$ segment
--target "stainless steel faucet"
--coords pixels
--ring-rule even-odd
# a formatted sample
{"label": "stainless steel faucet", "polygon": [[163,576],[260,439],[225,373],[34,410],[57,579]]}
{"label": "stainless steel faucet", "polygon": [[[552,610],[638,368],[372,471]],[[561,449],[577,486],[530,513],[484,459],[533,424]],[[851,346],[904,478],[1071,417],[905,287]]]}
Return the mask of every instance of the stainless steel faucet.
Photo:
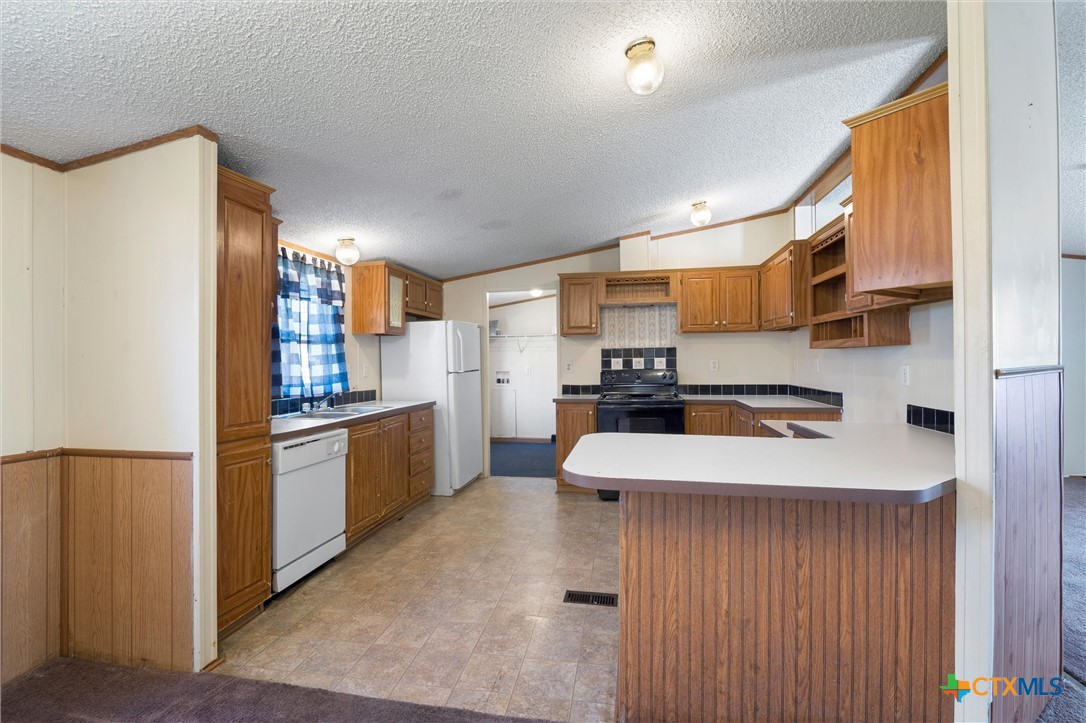
{"label": "stainless steel faucet", "polygon": [[329,402],[335,397],[337,393],[333,393],[328,395],[322,399],[313,406],[313,411],[317,411],[327,409],[329,406]]}

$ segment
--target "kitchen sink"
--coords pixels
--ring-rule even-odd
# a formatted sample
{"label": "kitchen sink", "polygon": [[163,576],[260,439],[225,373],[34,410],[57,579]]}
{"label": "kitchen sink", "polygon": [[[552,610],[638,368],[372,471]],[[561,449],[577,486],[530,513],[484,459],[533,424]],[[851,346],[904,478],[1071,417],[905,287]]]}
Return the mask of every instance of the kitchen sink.
{"label": "kitchen sink", "polygon": [[392,406],[385,406],[366,403],[360,403],[362,404],[350,405],[339,407],[339,409],[350,410],[355,414],[362,414],[374,411],[392,409]]}
{"label": "kitchen sink", "polygon": [[331,420],[342,419],[346,419],[358,416],[362,412],[354,411],[321,411],[302,414],[301,419],[326,419]]}

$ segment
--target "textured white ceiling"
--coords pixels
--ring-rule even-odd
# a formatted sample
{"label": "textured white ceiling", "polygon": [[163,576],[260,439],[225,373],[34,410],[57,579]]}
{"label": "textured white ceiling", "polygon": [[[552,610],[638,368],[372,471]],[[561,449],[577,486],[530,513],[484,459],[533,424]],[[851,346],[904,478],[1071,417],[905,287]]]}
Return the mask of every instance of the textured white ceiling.
{"label": "textured white ceiling", "polygon": [[[219,133],[221,162],[280,189],[272,199],[286,240],[331,253],[337,236],[355,235],[365,258],[388,257],[438,278],[590,248],[630,232],[687,229],[690,202],[708,199],[717,221],[759,213],[785,204],[827,165],[848,140],[841,120],[893,98],[945,48],[945,5],[941,2],[675,2],[361,3],[181,2],[111,3],[2,2],[2,138],[5,143],[62,162],[198,123]],[[654,36],[668,70],[661,89],[649,97],[636,96],[623,84],[624,46],[642,33]]]}
{"label": "textured white ceiling", "polygon": [[1086,255],[1086,4],[1079,0],[1056,2],[1057,44],[1057,57],[1059,77],[1059,111],[1061,242],[1064,253]]}

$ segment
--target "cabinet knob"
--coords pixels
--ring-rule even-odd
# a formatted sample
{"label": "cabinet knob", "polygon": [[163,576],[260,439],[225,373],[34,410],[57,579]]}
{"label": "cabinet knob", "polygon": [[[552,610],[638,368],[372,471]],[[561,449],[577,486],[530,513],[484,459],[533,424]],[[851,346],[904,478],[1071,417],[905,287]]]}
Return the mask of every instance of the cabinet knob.
{"label": "cabinet knob", "polygon": [[697,416],[697,413],[696,412],[692,412],[692,416],[695,417]]}
{"label": "cabinet knob", "polygon": [[721,322],[722,327],[727,325],[727,320]]}

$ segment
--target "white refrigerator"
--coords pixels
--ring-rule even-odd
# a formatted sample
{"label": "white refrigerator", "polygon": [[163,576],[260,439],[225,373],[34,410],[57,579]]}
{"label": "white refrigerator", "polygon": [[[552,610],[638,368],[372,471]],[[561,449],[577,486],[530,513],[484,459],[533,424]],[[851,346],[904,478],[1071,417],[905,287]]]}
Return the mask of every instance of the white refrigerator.
{"label": "white refrigerator", "polygon": [[479,325],[458,321],[418,321],[407,324],[405,336],[381,338],[382,398],[390,400],[436,400],[434,420],[435,481],[433,495],[450,496],[482,474],[481,334]]}

